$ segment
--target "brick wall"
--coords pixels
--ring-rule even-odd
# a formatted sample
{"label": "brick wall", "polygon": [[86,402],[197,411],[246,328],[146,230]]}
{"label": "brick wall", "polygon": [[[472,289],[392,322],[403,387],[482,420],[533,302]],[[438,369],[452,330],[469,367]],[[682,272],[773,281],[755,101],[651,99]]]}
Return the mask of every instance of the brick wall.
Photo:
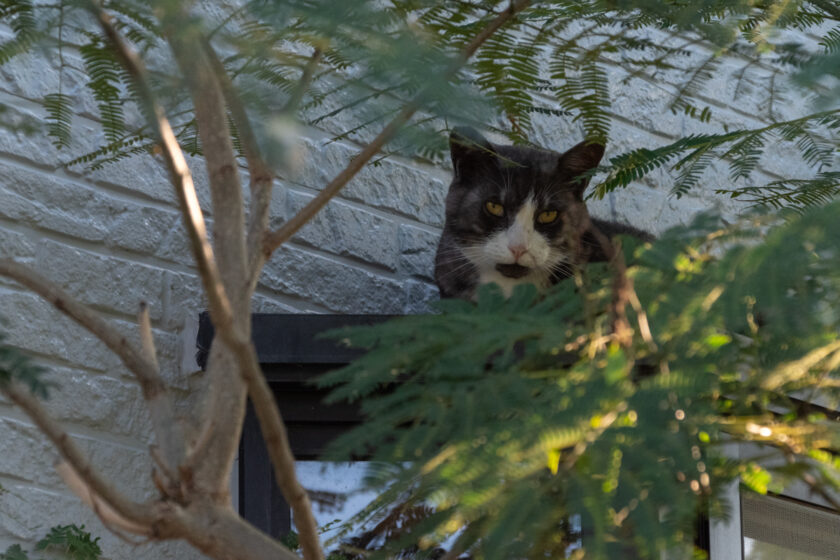
{"label": "brick wall", "polygon": [[[193,382],[194,318],[204,306],[169,183],[161,166],[149,157],[133,158],[94,172],[63,169],[57,164],[94,147],[98,132],[93,119],[93,104],[70,74],[64,88],[78,95],[75,144],[69,153],[57,151],[47,139],[0,130],[0,254],[30,264],[105,315],[119,330],[134,333],[134,314],[139,300],[150,303],[157,342],[167,381],[184,392]],[[267,265],[256,295],[256,311],[315,313],[420,313],[438,296],[430,278],[449,176],[447,169],[409,160],[391,159],[361,172],[326,210],[277,253]],[[0,310],[11,342],[35,355],[61,386],[48,405],[91,455],[93,462],[135,498],[152,495],[147,454],[149,423],[137,389],[113,355],[51,307],[11,282],[0,279]],[[0,486],[0,552],[13,542],[33,542],[55,524],[83,523],[101,538],[108,558],[162,559],[198,557],[185,546],[171,543],[130,547],[106,531],[92,513],[65,489],[51,468],[56,454],[20,412],[0,399]],[[638,146],[655,147],[690,132],[719,131],[722,122],[732,127],[761,125],[761,67],[750,77],[752,89],[733,98],[738,60],[706,91],[705,100],[714,110],[711,124],[703,124],[666,110],[680,76],[674,71],[656,80],[635,79],[622,83],[626,73],[617,63],[612,70],[614,129],[607,157]],[[654,232],[685,221],[700,210],[715,208],[732,215],[742,208],[702,189],[678,200],[668,195],[669,178],[662,172],[592,205],[595,216],[624,220]],[[316,129],[302,131],[300,169],[276,185],[272,214],[274,224],[292,215],[344,166],[359,147],[351,142],[326,143],[331,134],[353,123],[351,114]],[[57,85],[56,66],[34,57],[23,57],[0,69],[0,100],[20,116],[44,118],[36,99]],[[581,140],[581,129],[567,119],[546,117],[536,123],[535,141],[561,151]],[[782,148],[774,148],[762,164],[761,177],[770,180],[798,165]],[[209,199],[200,162],[192,162],[204,208]],[[708,186],[726,186],[727,171],[723,166],[708,174]],[[780,108],[787,115],[803,109],[793,102]]]}

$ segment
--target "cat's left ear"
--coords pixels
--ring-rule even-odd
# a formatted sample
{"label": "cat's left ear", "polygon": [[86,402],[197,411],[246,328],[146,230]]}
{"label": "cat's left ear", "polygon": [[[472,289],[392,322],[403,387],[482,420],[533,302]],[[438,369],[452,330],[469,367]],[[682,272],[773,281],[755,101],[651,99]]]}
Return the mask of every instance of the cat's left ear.
{"label": "cat's left ear", "polygon": [[450,150],[454,171],[457,178],[469,177],[485,169],[491,169],[498,165],[498,160],[495,148],[487,139],[474,129],[469,127],[455,127],[450,134]]}
{"label": "cat's left ear", "polygon": [[[576,145],[560,156],[557,167],[557,173],[561,174],[570,179],[580,176],[597,167],[604,154],[605,146],[601,144],[584,141]],[[573,186],[574,194],[581,199],[589,181],[587,178],[573,182]]]}

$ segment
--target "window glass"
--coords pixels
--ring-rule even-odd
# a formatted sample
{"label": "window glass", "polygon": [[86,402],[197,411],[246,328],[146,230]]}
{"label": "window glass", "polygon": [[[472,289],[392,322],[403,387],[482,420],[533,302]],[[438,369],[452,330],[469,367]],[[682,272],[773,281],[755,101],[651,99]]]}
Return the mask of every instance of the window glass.
{"label": "window glass", "polygon": [[329,541],[338,535],[342,523],[364,509],[376,496],[375,492],[363,490],[364,486],[363,482],[367,466],[367,462],[347,462],[343,463],[319,461],[296,461],[297,474],[301,485],[309,491],[312,498],[314,514],[319,528],[328,528],[321,535],[321,541],[330,549],[335,548],[337,543]]}

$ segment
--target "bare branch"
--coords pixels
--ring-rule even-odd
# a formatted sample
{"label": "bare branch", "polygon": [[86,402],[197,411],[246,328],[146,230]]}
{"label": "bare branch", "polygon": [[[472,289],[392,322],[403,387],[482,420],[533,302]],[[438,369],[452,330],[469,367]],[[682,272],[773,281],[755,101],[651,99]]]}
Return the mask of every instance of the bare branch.
{"label": "bare branch", "polygon": [[298,481],[295,472],[295,464],[285,427],[271,391],[260,368],[255,347],[250,343],[237,351],[240,362],[242,375],[246,383],[274,469],[275,477],[285,499],[292,509],[305,560],[323,558],[318,537],[317,524],[314,518],[308,494]]}
{"label": "bare branch", "polygon": [[213,241],[221,283],[215,286],[205,286],[209,290],[224,290],[231,301],[232,317],[213,317],[213,323],[225,339],[225,332],[235,328],[237,338],[248,339],[250,335],[250,292],[248,288],[248,255],[245,236],[245,219],[238,165],[230,133],[222,87],[202,44],[204,40],[200,30],[183,10],[182,3],[173,3],[165,8],[172,11],[164,14],[164,33],[171,47],[175,59],[184,76],[193,101],[196,121],[208,174],[214,221],[214,234]]}
{"label": "bare branch", "polygon": [[264,259],[261,247],[261,241],[268,227],[269,214],[274,172],[262,156],[245,108],[221,61],[209,41],[204,39],[204,49],[220,84],[235,127],[239,135],[240,141],[249,171],[249,189],[251,194],[248,230],[246,241],[248,252],[248,288],[254,290]]}
{"label": "bare branch", "polygon": [[[174,39],[172,48],[190,80],[210,179],[216,222],[216,243],[224,266],[221,272],[217,265],[214,251],[208,240],[204,218],[199,204],[191,174],[176,138],[150,85],[143,63],[117,32],[108,15],[95,4],[93,9],[106,35],[113,45],[126,69],[136,82],[150,122],[157,134],[176,194],[204,290],[208,298],[210,314],[222,341],[236,344],[249,338],[250,294],[245,285],[245,259],[241,194],[236,164],[229,138],[220,138],[222,131],[227,136],[227,125],[219,97],[209,95],[219,87],[215,81],[205,88],[205,83],[197,83],[189,64],[200,64],[200,60],[185,61],[196,55],[179,50]],[[228,500],[227,482],[240,436],[245,403],[245,386],[237,376],[230,376],[237,366],[231,355],[219,350],[209,369],[209,398],[201,416],[205,424],[221,409],[231,420],[218,424],[207,446],[209,460],[200,463],[201,475],[196,483],[222,501]],[[182,454],[179,461],[170,468],[193,483],[192,461],[187,461]],[[219,116],[210,116],[219,112],[224,125],[219,125]],[[189,43],[190,38],[185,38],[178,44]],[[208,107],[214,100],[219,107]],[[197,51],[203,57],[202,48]]]}
{"label": "bare branch", "polygon": [[159,371],[159,366],[157,360],[157,355],[152,330],[148,304],[141,302],[139,306],[138,317],[138,324],[140,332],[141,346],[149,362],[153,364],[156,371]]}
{"label": "bare branch", "polygon": [[[254,403],[266,443],[273,462],[278,483],[293,510],[305,560],[319,560],[323,558],[315,521],[307,495],[296,479],[293,457],[279,412],[259,366],[254,347],[250,340],[250,291],[244,255],[243,222],[241,214],[242,196],[235,178],[236,162],[227,129],[222,85],[207,52],[196,36],[167,27],[169,40],[175,57],[186,77],[192,95],[208,168],[216,218],[216,245],[225,271],[229,271],[225,286],[240,298],[233,303],[237,313],[236,324],[215,324],[217,336],[235,355],[235,370],[239,370]],[[231,443],[235,444],[241,429],[240,415],[205,449],[216,454],[221,449],[228,464],[233,461]],[[246,131],[250,161],[261,169],[265,167],[257,151],[255,138],[247,134],[250,130],[245,112],[240,103],[234,101],[236,116]],[[228,370],[219,372],[226,377],[217,381],[230,389],[231,379]],[[240,405],[245,403],[238,399],[238,391],[226,396],[232,404]],[[183,14],[177,11],[169,22],[170,26],[181,19]],[[212,402],[214,408],[219,407],[220,393],[216,392]],[[219,351],[215,356],[223,356],[225,352]],[[268,180],[264,187],[271,187]],[[218,481],[226,484],[225,478]]]}
{"label": "bare branch", "polygon": [[303,98],[311,84],[316,70],[322,58],[322,48],[315,48],[312,55],[303,70],[300,78],[296,86],[286,104],[281,112],[291,117],[296,112]]}
{"label": "bare branch", "polygon": [[[398,131],[414,114],[422,105],[429,91],[423,90],[401,110],[397,116],[358,154],[346,166],[322,191],[279,229],[269,234],[264,241],[263,250],[267,259],[281,245],[289,239],[336,195],[367,163]],[[476,35],[472,41],[462,49],[458,56],[454,59],[444,73],[444,77],[452,78],[456,73],[489,37],[530,4],[530,0],[514,0],[508,9],[501,13]]]}
{"label": "bare branch", "polygon": [[23,410],[43,433],[51,440],[61,455],[72,468],[73,473],[92,493],[95,499],[100,499],[114,512],[116,517],[140,528],[149,528],[155,520],[154,510],[148,506],[136,503],[121,494],[102,478],[85,455],[70,437],[27,390],[11,382],[3,385],[0,389],[9,399]]}
{"label": "bare branch", "polygon": [[[178,465],[184,455],[184,442],[182,426],[176,417],[173,404],[159,373],[156,359],[148,357],[148,351],[140,350],[116,329],[93,310],[78,301],[58,286],[24,266],[9,260],[0,260],[0,275],[10,278],[39,295],[99,339],[116,355],[139,382],[144,398],[148,405],[156,436],[172,466]],[[143,326],[141,313],[141,331],[147,329],[151,337],[151,326]]]}
{"label": "bare branch", "polygon": [[626,307],[634,291],[631,280],[627,275],[626,266],[620,244],[612,241],[604,234],[590,221],[587,228],[597,240],[613,271],[613,284],[612,291],[613,297],[610,308],[611,313],[612,331],[615,338],[622,347],[629,349],[632,343],[633,330],[627,318]]}
{"label": "bare branch", "polygon": [[268,559],[277,560],[300,560],[299,556],[255,528],[245,521],[229,508],[206,502],[197,502],[180,512],[175,512],[166,519],[174,529],[206,554],[215,558],[238,560]]}
{"label": "bare branch", "polygon": [[102,499],[68,462],[63,461],[55,464],[55,469],[70,490],[98,515],[102,521],[109,529],[129,532],[137,535],[151,536],[152,530],[150,526],[134,522],[117,512],[109,503]]}
{"label": "bare branch", "polygon": [[150,398],[166,390],[154,363],[149,361],[143,353],[91,308],[81,303],[55,284],[23,265],[7,259],[0,259],[0,275],[10,278],[39,295],[99,339],[121,359],[123,363],[137,378],[146,397]]}
{"label": "bare branch", "polygon": [[128,73],[132,76],[146,105],[145,109],[158,137],[169,172],[179,200],[180,207],[189,236],[193,253],[209,302],[210,312],[216,325],[221,326],[232,324],[232,311],[207,235],[204,219],[198,200],[190,171],[176,138],[150,86],[144,65],[137,55],[124,41],[111,22],[111,17],[95,3],[91,3],[91,7],[107,37],[115,49]]}

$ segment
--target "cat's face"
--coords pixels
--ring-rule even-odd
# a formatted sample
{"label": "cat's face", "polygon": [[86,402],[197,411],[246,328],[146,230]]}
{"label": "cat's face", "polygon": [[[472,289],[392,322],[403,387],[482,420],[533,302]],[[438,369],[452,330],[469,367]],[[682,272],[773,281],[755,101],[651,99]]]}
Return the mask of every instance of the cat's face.
{"label": "cat's face", "polygon": [[493,145],[472,129],[459,129],[452,132],[450,143],[455,174],[447,200],[447,229],[453,236],[456,247],[478,273],[477,284],[496,282],[509,295],[515,285],[529,282],[545,289],[555,278],[569,276],[581,230],[587,217],[581,196],[587,182],[575,179],[598,164],[603,154],[603,146],[580,144],[563,154],[527,148]]}

